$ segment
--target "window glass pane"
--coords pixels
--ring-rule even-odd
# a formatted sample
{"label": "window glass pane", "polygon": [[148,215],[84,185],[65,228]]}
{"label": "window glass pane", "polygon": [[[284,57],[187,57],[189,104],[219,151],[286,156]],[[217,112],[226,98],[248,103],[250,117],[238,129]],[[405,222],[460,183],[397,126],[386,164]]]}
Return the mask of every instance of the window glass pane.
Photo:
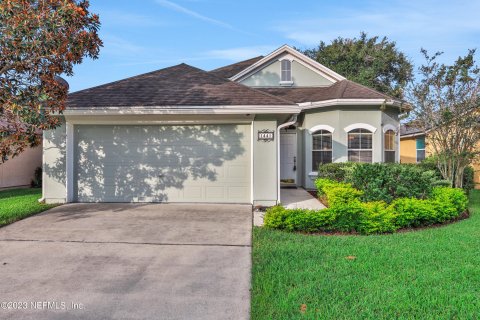
{"label": "window glass pane", "polygon": [[321,149],[322,141],[322,135],[314,135],[313,138],[313,144],[312,149],[315,150],[319,150]]}
{"label": "window glass pane", "polygon": [[372,162],[372,151],[360,151],[359,154],[360,152],[359,158],[359,162],[363,162],[370,163]]}
{"label": "window glass pane", "polygon": [[395,150],[394,146],[395,144],[395,134],[393,130],[388,130],[385,134],[385,150]]}
{"label": "window glass pane", "polygon": [[323,130],[321,130],[314,133],[312,139],[312,150],[331,150],[332,148],[332,136],[330,132]]}
{"label": "window glass pane", "polygon": [[281,81],[291,81],[291,61],[287,60],[282,60],[281,63]]}
{"label": "window glass pane", "polygon": [[416,139],[416,149],[425,149],[425,137],[421,137]]}
{"label": "window glass pane", "polygon": [[331,134],[325,134],[324,136],[323,134],[321,149],[324,150],[331,150],[332,148],[332,138]]}
{"label": "window glass pane", "polygon": [[425,150],[417,150],[417,162],[420,162],[424,160],[425,158]]}
{"label": "window glass pane", "polygon": [[385,151],[385,162],[388,163],[394,163],[395,161],[395,151]]}
{"label": "window glass pane", "polygon": [[361,137],[361,149],[372,149],[372,139],[373,135],[371,134],[362,134]]}
{"label": "window glass pane", "polygon": [[351,162],[359,162],[359,151],[355,151],[351,150],[349,151],[348,152],[348,161]]}
{"label": "window glass pane", "polygon": [[320,164],[331,163],[332,161],[332,151],[313,151],[312,154],[312,171],[317,171]]}
{"label": "window glass pane", "polygon": [[360,134],[349,134],[348,137],[348,148],[351,149],[360,149]]}

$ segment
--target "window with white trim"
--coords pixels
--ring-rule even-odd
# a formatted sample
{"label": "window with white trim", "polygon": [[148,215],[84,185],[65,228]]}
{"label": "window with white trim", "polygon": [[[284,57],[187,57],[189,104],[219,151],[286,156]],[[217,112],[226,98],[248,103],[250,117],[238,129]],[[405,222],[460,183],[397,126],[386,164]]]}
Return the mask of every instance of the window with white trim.
{"label": "window with white trim", "polygon": [[281,82],[289,83],[292,82],[291,63],[291,61],[286,59],[285,59],[281,61]]}
{"label": "window with white trim", "polygon": [[331,163],[332,161],[332,133],[326,130],[318,130],[312,134],[312,171],[317,171],[320,164]]}
{"label": "window with white trim", "polygon": [[396,135],[394,131],[392,130],[387,130],[384,134],[384,162],[389,163],[394,163],[396,158],[395,147],[395,139]]}
{"label": "window with white trim", "polygon": [[371,163],[373,159],[373,133],[366,129],[354,129],[348,132],[348,161],[355,162],[364,162]]}

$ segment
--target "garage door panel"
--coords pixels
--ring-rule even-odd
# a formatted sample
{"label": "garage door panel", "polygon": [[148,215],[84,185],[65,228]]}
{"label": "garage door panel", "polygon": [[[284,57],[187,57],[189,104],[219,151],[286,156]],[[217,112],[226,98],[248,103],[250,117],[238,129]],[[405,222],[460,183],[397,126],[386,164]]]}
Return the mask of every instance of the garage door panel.
{"label": "garage door panel", "polygon": [[76,126],[75,133],[77,142],[76,157],[76,188],[77,200],[81,202],[163,202],[250,202],[251,183],[250,178],[250,125],[172,126]]}

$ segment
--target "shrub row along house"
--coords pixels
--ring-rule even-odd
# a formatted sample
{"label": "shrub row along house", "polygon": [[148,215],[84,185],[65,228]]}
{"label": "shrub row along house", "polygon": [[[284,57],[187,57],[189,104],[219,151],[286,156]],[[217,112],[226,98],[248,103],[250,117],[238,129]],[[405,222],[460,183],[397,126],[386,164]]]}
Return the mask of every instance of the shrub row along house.
{"label": "shrub row along house", "polygon": [[[400,163],[418,163],[422,161],[432,153],[428,147],[428,134],[416,126],[409,124],[402,124],[400,131]],[[475,189],[480,189],[480,163],[478,160],[472,163],[472,166],[474,170],[474,179]],[[480,144],[477,145],[477,150],[480,150]]]}
{"label": "shrub row along house", "polygon": [[63,114],[63,125],[55,130],[44,133],[44,182],[43,197],[48,202],[202,202],[249,203],[268,206],[280,203],[280,184],[314,188],[314,177],[320,163],[339,162],[398,162],[400,158],[399,149],[399,115],[409,109],[402,102],[351,81],[314,61],[288,46],[283,46],[266,56],[254,58],[208,72],[188,65],[182,64],[70,94],[67,107]]}

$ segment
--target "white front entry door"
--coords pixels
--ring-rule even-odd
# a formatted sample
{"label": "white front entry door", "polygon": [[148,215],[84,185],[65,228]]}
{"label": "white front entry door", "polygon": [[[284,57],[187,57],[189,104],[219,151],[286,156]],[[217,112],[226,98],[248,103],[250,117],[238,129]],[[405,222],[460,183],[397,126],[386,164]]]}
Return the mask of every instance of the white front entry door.
{"label": "white front entry door", "polygon": [[280,133],[280,166],[281,176],[280,178],[281,182],[292,183],[296,183],[297,156],[296,133]]}

